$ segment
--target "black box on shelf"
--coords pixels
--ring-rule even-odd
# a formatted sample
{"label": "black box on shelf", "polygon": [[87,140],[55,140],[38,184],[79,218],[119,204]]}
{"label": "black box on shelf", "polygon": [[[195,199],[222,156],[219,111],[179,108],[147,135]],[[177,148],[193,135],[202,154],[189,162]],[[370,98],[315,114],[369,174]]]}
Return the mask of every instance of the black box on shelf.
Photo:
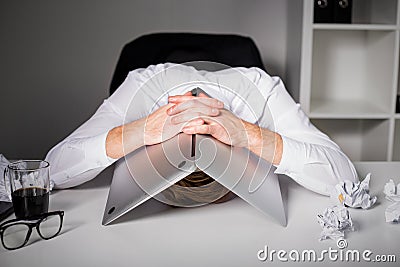
{"label": "black box on shelf", "polygon": [[314,0],[314,23],[351,23],[352,17],[352,8],[353,0]]}
{"label": "black box on shelf", "polygon": [[333,23],[334,9],[335,1],[337,0],[314,0],[314,23]]}
{"label": "black box on shelf", "polygon": [[334,6],[333,17],[334,23],[351,23],[352,13],[352,0],[335,0],[334,2]]}
{"label": "black box on shelf", "polygon": [[400,95],[397,95],[396,108],[396,113],[400,113]]}

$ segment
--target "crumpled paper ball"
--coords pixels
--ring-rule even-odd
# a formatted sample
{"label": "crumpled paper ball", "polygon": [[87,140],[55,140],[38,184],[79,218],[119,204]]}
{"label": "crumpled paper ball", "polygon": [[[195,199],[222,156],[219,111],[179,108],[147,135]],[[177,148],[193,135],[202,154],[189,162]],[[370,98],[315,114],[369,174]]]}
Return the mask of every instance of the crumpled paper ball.
{"label": "crumpled paper ball", "polygon": [[396,186],[393,180],[391,178],[388,183],[385,184],[383,192],[384,192],[386,199],[390,200],[388,201],[396,202],[400,201],[400,183]]}
{"label": "crumpled paper ball", "polygon": [[391,178],[388,183],[385,184],[383,192],[385,194],[385,198],[390,201],[395,203],[388,206],[385,211],[385,216],[386,222],[392,222],[399,223],[400,221],[400,183],[396,186],[393,180]]}
{"label": "crumpled paper ball", "polygon": [[326,208],[322,214],[318,214],[318,223],[322,226],[322,231],[319,240],[321,241],[327,239],[331,239],[336,240],[340,238],[344,238],[345,231],[354,231],[354,228],[351,216],[347,208],[342,205],[334,206],[330,208]]}
{"label": "crumpled paper ball", "polygon": [[348,207],[357,208],[367,209],[373,206],[376,202],[377,198],[376,196],[372,197],[369,194],[369,186],[370,178],[371,174],[369,172],[363,181],[359,182],[354,182],[347,180],[341,182],[334,187],[330,195],[332,201],[337,205],[344,205]]}

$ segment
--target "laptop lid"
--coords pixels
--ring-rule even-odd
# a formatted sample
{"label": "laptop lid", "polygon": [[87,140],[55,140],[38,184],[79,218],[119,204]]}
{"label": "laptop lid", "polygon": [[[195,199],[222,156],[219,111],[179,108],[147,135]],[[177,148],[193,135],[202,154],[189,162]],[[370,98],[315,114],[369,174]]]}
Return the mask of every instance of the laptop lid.
{"label": "laptop lid", "polygon": [[[115,169],[103,217],[102,225],[106,225],[145,202],[196,170],[197,167],[213,178],[219,183],[235,193],[241,198],[259,210],[273,218],[282,225],[286,227],[286,218],[277,176],[270,171],[271,167],[269,163],[253,154],[244,148],[232,147],[222,143],[212,137],[204,135],[191,135],[180,134],[161,144],[143,147],[137,150],[118,162]],[[140,185],[136,182],[139,178]]]}
{"label": "laptop lid", "polygon": [[272,217],[282,225],[286,227],[286,216],[282,199],[278,177],[272,171],[273,166],[265,160],[260,158],[245,148],[229,146],[207,135],[196,135],[196,166],[225,187],[232,191],[241,198],[262,212]]}
{"label": "laptop lid", "polygon": [[162,143],[140,148],[118,161],[114,171],[113,179],[110,188],[107,202],[105,208],[102,224],[106,225],[148,200],[193,172],[196,168],[192,154],[192,136],[184,134],[180,134]]}

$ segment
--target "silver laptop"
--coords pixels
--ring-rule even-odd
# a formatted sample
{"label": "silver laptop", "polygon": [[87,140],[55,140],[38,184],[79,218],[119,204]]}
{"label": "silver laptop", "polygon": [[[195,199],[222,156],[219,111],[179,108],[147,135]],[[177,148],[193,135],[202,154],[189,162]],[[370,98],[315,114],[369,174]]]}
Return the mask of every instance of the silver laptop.
{"label": "silver laptop", "polygon": [[180,134],[163,143],[155,145],[142,147],[129,155],[124,159],[119,160],[116,165],[103,217],[102,225],[107,225],[121,216],[144,203],[157,202],[154,197],[161,192],[192,173],[198,168],[222,185],[265,214],[273,218],[282,225],[286,227],[286,218],[277,175],[272,172],[270,163],[258,157],[244,148],[233,147],[222,143],[208,135],[192,135]]}

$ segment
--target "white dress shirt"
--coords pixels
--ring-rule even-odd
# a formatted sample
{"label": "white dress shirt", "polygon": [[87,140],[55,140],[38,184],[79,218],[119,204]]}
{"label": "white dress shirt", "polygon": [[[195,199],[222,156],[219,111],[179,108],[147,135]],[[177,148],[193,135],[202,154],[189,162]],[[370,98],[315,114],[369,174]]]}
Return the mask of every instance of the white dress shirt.
{"label": "white dress shirt", "polygon": [[145,69],[138,69],[130,72],[126,79],[113,95],[106,99],[93,116],[70,135],[50,150],[46,157],[51,165],[51,176],[56,188],[65,188],[78,185],[94,178],[104,169],[116,161],[106,155],[105,143],[108,132],[113,128],[144,117],[168,102],[168,96],[182,94],[196,87],[200,87],[209,95],[222,101],[227,109],[240,118],[276,132],[282,136],[283,144],[283,151],[280,164],[273,167],[275,173],[287,175],[304,187],[321,194],[329,195],[333,186],[343,180],[358,181],[358,176],[352,163],[336,144],[326,135],[313,126],[306,115],[290,96],[286,90],[280,78],[270,76],[262,70],[257,68],[235,68],[213,72],[198,71],[192,67],[167,63],[166,64],[152,65]]}

